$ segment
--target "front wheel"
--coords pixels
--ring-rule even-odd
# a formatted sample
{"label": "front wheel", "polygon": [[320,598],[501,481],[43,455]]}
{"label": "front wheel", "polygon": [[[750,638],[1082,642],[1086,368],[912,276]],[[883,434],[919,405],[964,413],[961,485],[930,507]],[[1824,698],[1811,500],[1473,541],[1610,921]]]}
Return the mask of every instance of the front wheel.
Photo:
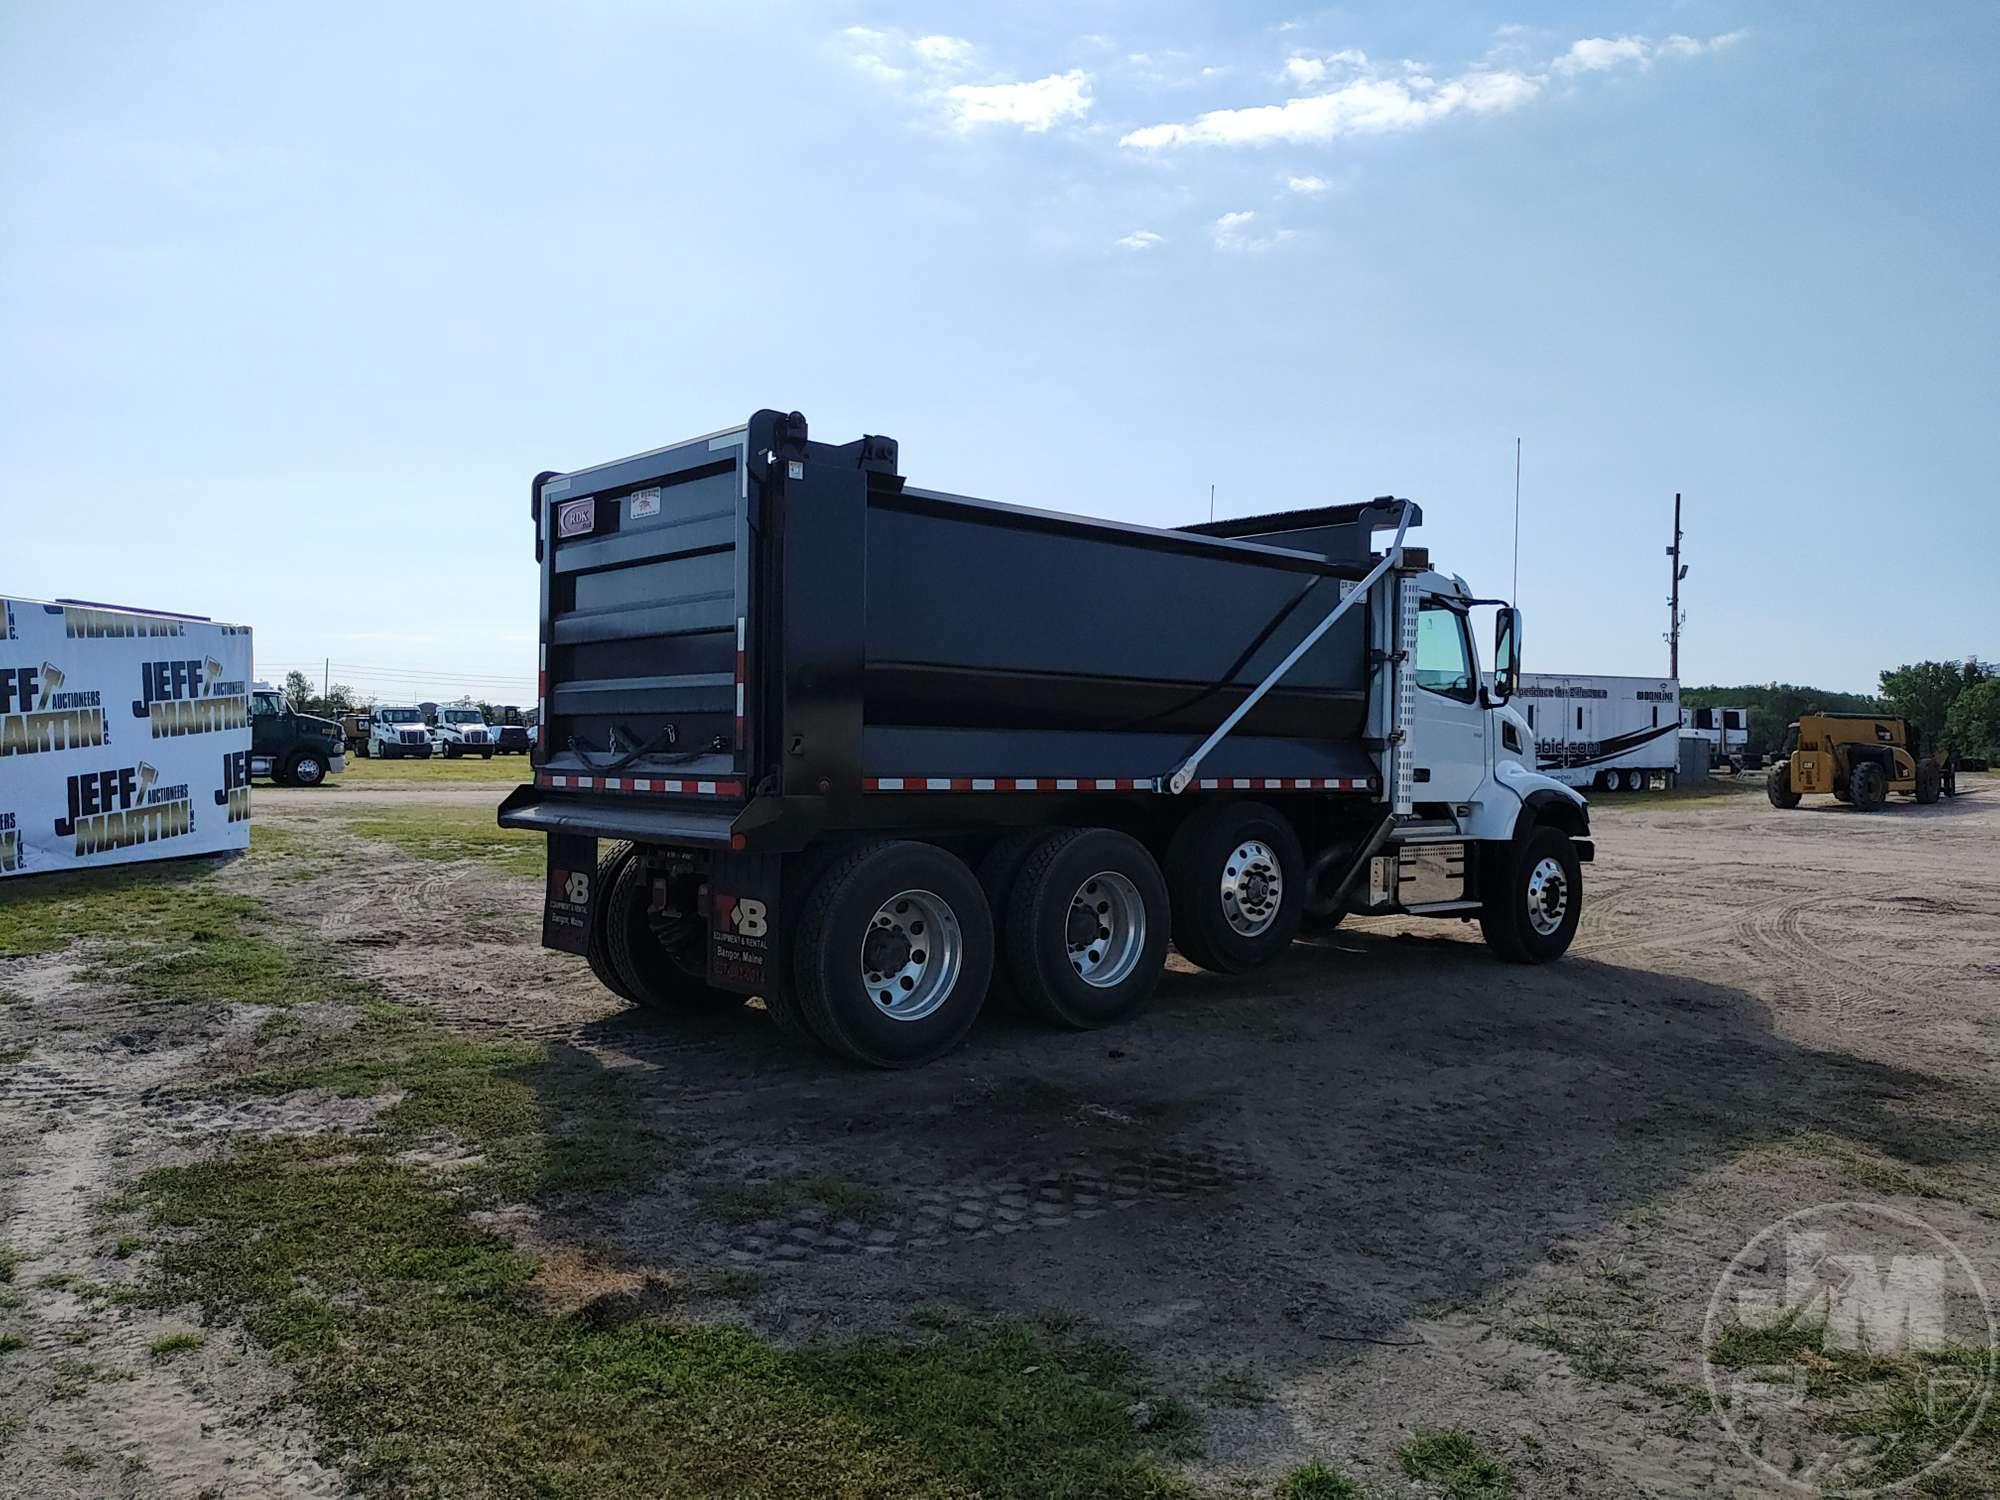
{"label": "front wheel", "polygon": [[1792,789],[1789,773],[1789,761],[1781,760],[1772,767],[1767,776],[1767,799],[1774,808],[1791,809],[1798,807],[1802,799],[1800,794]]}
{"label": "front wheel", "polygon": [[308,788],[319,786],[327,775],[327,764],[315,751],[300,751],[295,753],[287,763],[285,779],[292,785]]}
{"label": "front wheel", "polygon": [[1557,829],[1537,826],[1521,844],[1487,846],[1495,866],[1485,874],[1481,925],[1488,944],[1498,956],[1511,962],[1540,964],[1559,958],[1571,944],[1580,918],[1582,903],[1581,865],[1569,838]]}
{"label": "front wheel", "polygon": [[869,843],[838,860],[820,876],[803,908],[794,955],[794,993],[809,1028],[826,1046],[859,1063],[886,1069],[927,1063],[960,1044],[976,1019],[987,993],[993,962],[993,926],[984,891],[965,863],[946,851],[914,840]]}
{"label": "front wheel", "polygon": [[493,759],[495,752],[490,749],[481,752],[482,760],[489,760]]}

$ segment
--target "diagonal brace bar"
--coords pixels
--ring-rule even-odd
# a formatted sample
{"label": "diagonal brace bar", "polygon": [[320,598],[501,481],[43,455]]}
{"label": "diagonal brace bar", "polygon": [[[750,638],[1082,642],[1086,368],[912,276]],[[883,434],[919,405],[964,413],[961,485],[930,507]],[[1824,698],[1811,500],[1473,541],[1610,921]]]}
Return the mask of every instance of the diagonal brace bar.
{"label": "diagonal brace bar", "polygon": [[1283,677],[1357,601],[1365,597],[1376,583],[1401,561],[1404,537],[1411,518],[1411,502],[1403,501],[1394,542],[1371,572],[1312,630],[1284,658],[1171,775],[1165,790],[1178,796],[1193,779],[1201,763]]}

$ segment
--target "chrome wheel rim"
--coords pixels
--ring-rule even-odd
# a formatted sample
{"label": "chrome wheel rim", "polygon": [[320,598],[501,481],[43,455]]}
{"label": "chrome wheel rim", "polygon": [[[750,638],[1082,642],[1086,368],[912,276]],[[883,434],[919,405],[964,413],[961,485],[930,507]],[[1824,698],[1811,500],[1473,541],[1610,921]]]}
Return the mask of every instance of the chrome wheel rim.
{"label": "chrome wheel rim", "polygon": [[952,992],[963,966],[964,939],[957,917],[948,903],[931,891],[912,889],[896,893],[877,909],[862,940],[859,957],[861,981],[879,1013],[895,1021],[916,1022],[934,1013]]}
{"label": "chrome wheel rim", "polygon": [[307,756],[301,758],[297,764],[296,773],[301,779],[310,780],[315,779],[320,775],[321,769],[320,761],[313,757]]}
{"label": "chrome wheel rim", "polygon": [[1552,857],[1543,857],[1528,876],[1527,907],[1529,922],[1538,935],[1545,937],[1554,935],[1562,925],[1569,906],[1568,879],[1561,863]]}
{"label": "chrome wheel rim", "polygon": [[1226,858],[1220,886],[1222,906],[1227,922],[1235,932],[1248,937],[1259,936],[1275,922],[1283,900],[1283,883],[1276,855],[1268,845],[1258,840],[1244,840]]}
{"label": "chrome wheel rim", "polygon": [[1131,879],[1116,871],[1100,871],[1087,878],[1072,896],[1066,917],[1065,940],[1069,964],[1086,984],[1099,988],[1113,987],[1125,980],[1138,965],[1147,938],[1147,918],[1143,899]]}

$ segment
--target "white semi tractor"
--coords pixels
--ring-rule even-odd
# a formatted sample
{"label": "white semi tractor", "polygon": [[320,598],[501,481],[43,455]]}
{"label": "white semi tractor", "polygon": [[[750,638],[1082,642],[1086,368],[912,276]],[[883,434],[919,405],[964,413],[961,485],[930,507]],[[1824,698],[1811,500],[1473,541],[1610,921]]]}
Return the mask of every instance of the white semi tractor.
{"label": "white semi tractor", "polygon": [[1677,780],[1681,719],[1678,683],[1673,679],[1591,675],[1523,673],[1514,706],[1527,716],[1535,737],[1535,769],[1571,787],[1611,792],[1644,790],[1655,783],[1671,787]]}

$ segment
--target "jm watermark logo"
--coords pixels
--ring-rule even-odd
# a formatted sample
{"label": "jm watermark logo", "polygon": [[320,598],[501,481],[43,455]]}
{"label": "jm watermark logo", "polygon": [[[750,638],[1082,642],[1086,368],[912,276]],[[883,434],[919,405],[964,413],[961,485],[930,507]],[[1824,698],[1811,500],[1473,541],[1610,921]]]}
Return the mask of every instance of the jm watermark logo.
{"label": "jm watermark logo", "polygon": [[1967,1456],[1968,1444],[1991,1442],[1996,1375],[2000,1373],[2000,1336],[1991,1299],[1975,1268],[1955,1243],[1918,1216],[1877,1204],[1842,1202],[1810,1207],[1768,1226],[1738,1252],[1713,1290],[1702,1334],[1704,1374],[1716,1416],[1734,1441],[1765,1473],[1795,1494],[1832,1497],[1892,1495]]}

